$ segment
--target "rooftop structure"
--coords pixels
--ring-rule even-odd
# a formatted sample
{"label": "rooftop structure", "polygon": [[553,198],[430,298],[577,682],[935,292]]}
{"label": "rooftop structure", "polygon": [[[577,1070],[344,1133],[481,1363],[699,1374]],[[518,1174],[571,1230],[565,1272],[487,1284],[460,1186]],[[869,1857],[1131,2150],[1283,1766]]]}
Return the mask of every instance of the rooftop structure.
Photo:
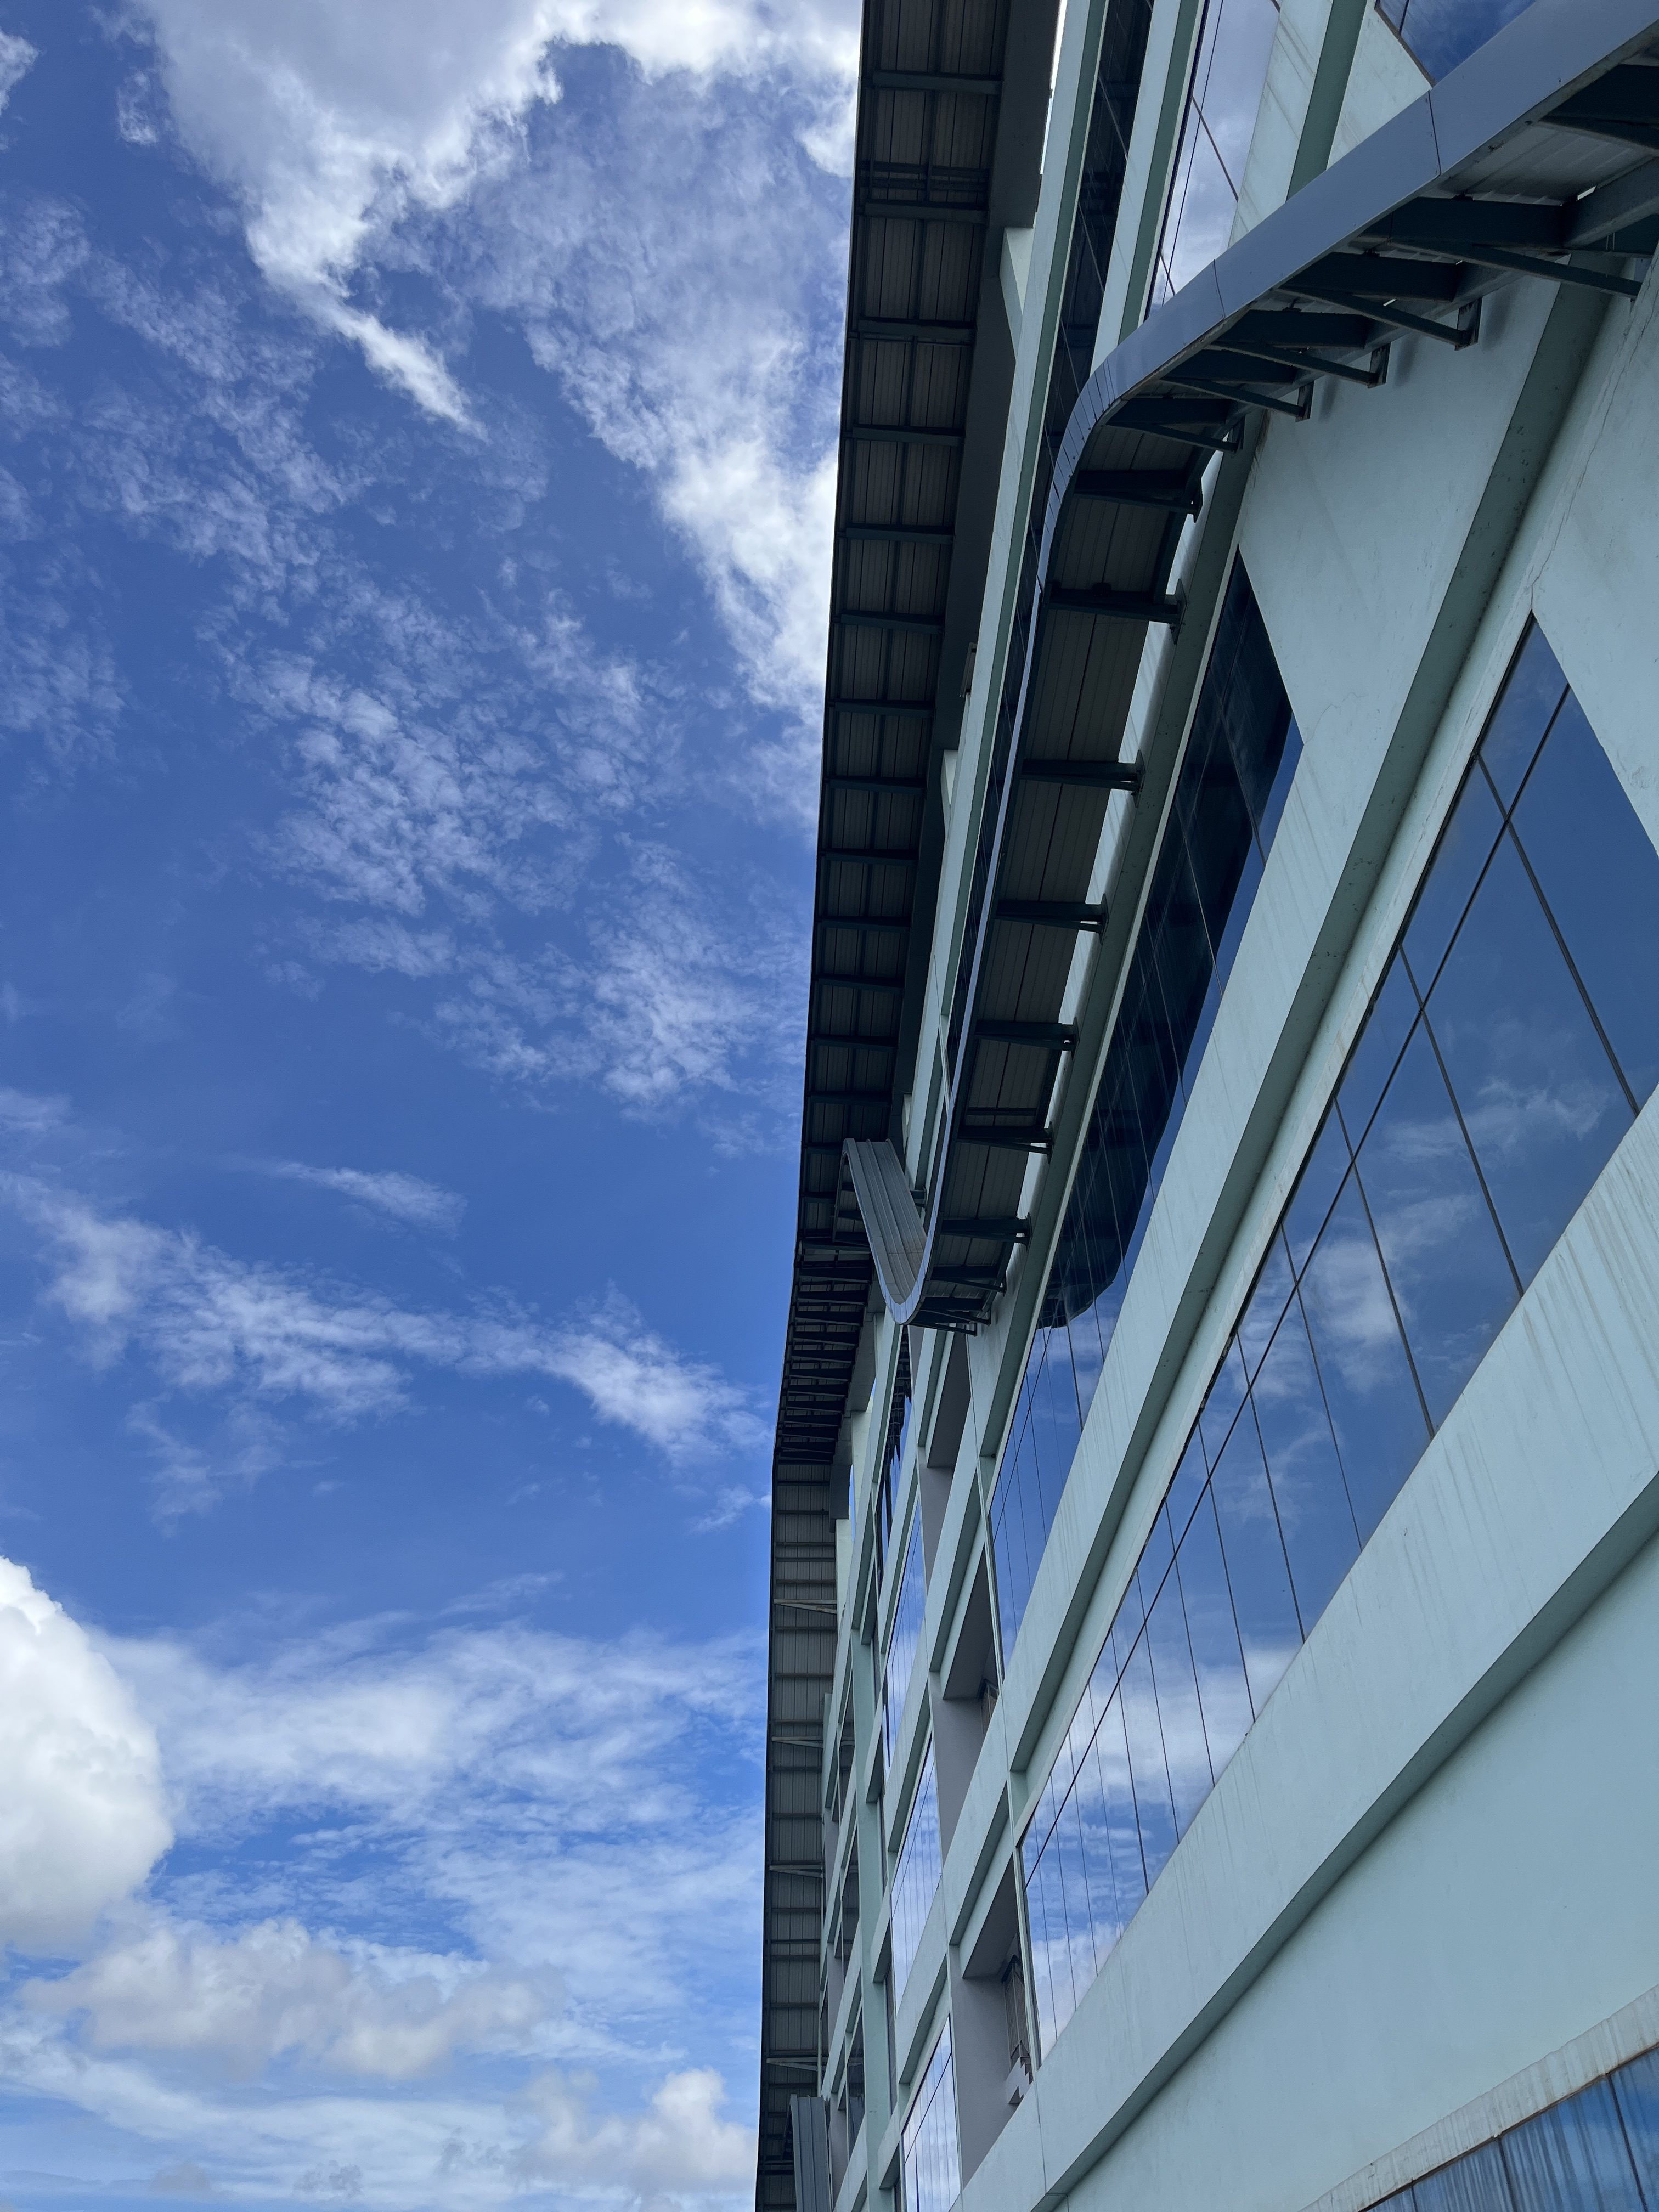
{"label": "rooftop structure", "polygon": [[1659,2207],[1659,757],[1654,607],[1659,583],[1659,0],[867,0],[863,34],[799,1220],[774,1472],[758,2212],[1036,2212],[1037,2206],[1308,2209]]}

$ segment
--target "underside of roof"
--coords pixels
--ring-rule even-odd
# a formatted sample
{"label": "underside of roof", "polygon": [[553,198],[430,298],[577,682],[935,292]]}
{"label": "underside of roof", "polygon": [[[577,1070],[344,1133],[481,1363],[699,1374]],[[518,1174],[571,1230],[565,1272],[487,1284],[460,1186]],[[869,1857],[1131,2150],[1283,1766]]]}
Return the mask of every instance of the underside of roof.
{"label": "underside of roof", "polygon": [[756,2203],[762,2212],[792,2212],[795,2201],[788,2098],[816,2090],[818,2070],[818,1944],[823,1881],[821,1786],[823,1716],[836,1650],[835,1518],[847,1510],[845,1464],[831,1479],[872,1279],[871,1255],[856,1213],[838,1195],[843,1143],[897,1135],[915,1047],[942,837],[939,757],[955,743],[984,579],[1013,362],[999,276],[1002,232],[1033,220],[1054,20],[1054,0],[1021,6],[1021,34],[1009,52],[1010,0],[868,0],[863,21],[806,1054],[799,1220],[774,1461],[760,2142]]}
{"label": "underside of roof", "polygon": [[1249,418],[1261,410],[1303,420],[1322,380],[1374,387],[1386,378],[1390,343],[1404,333],[1461,351],[1478,343],[1482,295],[1517,277],[1632,299],[1639,289],[1624,264],[1659,243],[1659,9],[1651,0],[1539,0],[1504,32],[1221,256],[1106,358],[1082,392],[1066,430],[1044,520],[1037,602],[1010,746],[994,763],[987,803],[990,864],[965,933],[951,1013],[951,1085],[945,1139],[921,1208],[890,1143],[850,1132],[842,1162],[842,1189],[865,1220],[885,1304],[897,1320],[970,1328],[989,1315],[1015,1244],[1029,1232],[1018,1206],[1030,1153],[1050,1150],[1057,1074],[1078,1038],[1061,1014],[1078,933],[1101,929],[1105,910],[1087,897],[1109,792],[1137,787],[1139,769],[1118,758],[1149,624],[1179,628],[1185,609],[1168,587],[1182,525],[1200,507],[1202,473],[1213,455],[1241,450]]}

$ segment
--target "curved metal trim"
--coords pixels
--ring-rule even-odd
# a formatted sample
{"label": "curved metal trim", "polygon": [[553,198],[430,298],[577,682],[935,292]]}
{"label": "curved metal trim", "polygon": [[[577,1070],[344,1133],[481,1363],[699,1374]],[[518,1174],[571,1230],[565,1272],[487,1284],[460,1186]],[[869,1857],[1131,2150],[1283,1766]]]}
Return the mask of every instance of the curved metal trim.
{"label": "curved metal trim", "polygon": [[[1303,416],[1308,409],[1256,390],[1263,383],[1302,390],[1324,374],[1342,374],[1341,353],[1373,356],[1359,382],[1381,381],[1376,355],[1396,329],[1426,330],[1459,345],[1474,337],[1471,312],[1448,324],[1390,303],[1422,297],[1453,308],[1521,274],[1634,295],[1631,280],[1542,258],[1601,244],[1629,253],[1617,234],[1659,215],[1659,167],[1631,142],[1632,169],[1569,201],[1458,198],[1460,169],[1551,116],[1659,32],[1659,0],[1533,0],[1534,4],[1448,76],[1265,219],[1151,316],[1100,364],[1080,395],[1065,433],[1045,515],[1034,612],[987,885],[974,942],[962,1033],[925,1222],[893,1146],[846,1142],[842,1170],[863,1217],[884,1300],[896,1322],[968,1328],[988,1317],[1013,1243],[1006,1218],[984,1221],[982,1240],[999,1249],[995,1265],[940,1266],[937,1247],[981,1225],[941,1217],[950,1163],[958,1146],[988,1141],[963,1122],[975,1058],[975,1017],[1013,799],[1020,780],[1034,673],[1044,645],[1051,561],[1068,501],[1103,496],[1101,472],[1085,459],[1101,431],[1115,427],[1158,437],[1162,467],[1145,472],[1163,490],[1170,469],[1165,439],[1218,452],[1237,450],[1246,415],[1264,404]],[[1249,313],[1278,313],[1293,339],[1299,303],[1312,301],[1305,342],[1252,361],[1248,386],[1198,359]],[[1348,319],[1365,327],[1348,346],[1314,334],[1335,319],[1328,295],[1343,282],[1359,286],[1347,302]],[[1047,1150],[1048,1132],[1006,1130],[1000,1139]],[[1113,495],[1134,504],[1133,487],[1120,480]],[[1558,130],[1583,128],[1566,114]]]}

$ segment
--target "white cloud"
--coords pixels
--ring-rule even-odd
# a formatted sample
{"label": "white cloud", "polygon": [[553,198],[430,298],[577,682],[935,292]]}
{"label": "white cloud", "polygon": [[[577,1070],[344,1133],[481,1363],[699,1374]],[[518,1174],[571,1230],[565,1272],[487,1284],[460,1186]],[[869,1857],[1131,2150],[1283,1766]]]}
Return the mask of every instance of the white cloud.
{"label": "white cloud", "polygon": [[528,2086],[523,2100],[539,2121],[538,2135],[520,2149],[514,2161],[515,2172],[529,2180],[621,2182],[646,2199],[665,2196],[677,2199],[736,2191],[752,2176],[757,2148],[754,2130],[721,2117],[726,2086],[714,2069],[696,2069],[672,2074],[658,2087],[644,2112],[594,2118],[591,2112],[591,2084],[550,2069]]}
{"label": "white cloud", "polygon": [[804,819],[816,795],[804,770],[807,738],[822,692],[835,477],[841,298],[846,278],[842,192],[799,163],[771,121],[732,88],[656,87],[630,81],[615,87],[617,112],[583,131],[573,121],[538,134],[533,157],[481,185],[463,246],[476,265],[468,288],[484,303],[521,319],[533,352],[607,449],[653,478],[665,514],[704,572],[756,701],[800,718],[797,743],[763,762],[775,804]]}
{"label": "white cloud", "polygon": [[459,1231],[467,1204],[464,1198],[413,1175],[394,1170],[368,1171],[346,1168],[322,1168],[293,1161],[267,1164],[264,1171],[276,1176],[330,1190],[407,1224],[453,1236]]}
{"label": "white cloud", "polygon": [[737,70],[750,76],[781,67],[844,88],[856,50],[850,9],[769,8],[729,0],[641,0],[605,11],[584,0],[480,0],[461,10],[444,0],[359,5],[345,20],[324,0],[288,0],[230,16],[211,0],[149,0],[168,94],[185,143],[243,198],[251,252],[268,277],[362,347],[372,367],[437,416],[464,422],[465,404],[444,365],[422,342],[399,334],[346,298],[346,283],[377,237],[408,210],[448,210],[516,149],[518,128],[534,104],[559,96],[549,51],[559,43],[618,45],[645,70]]}
{"label": "white cloud", "polygon": [[9,2086],[91,2112],[149,2152],[161,2194],[356,2196],[390,2212],[414,2202],[473,2212],[556,2180],[568,2200],[616,2204],[739,2200],[752,2169],[753,2133],[727,2116],[714,2042],[747,2069],[758,1908],[761,1649],[750,1639],[700,1644],[636,1636],[605,1641],[468,1623],[410,1638],[410,1623],[382,1619],[298,1636],[231,1663],[175,1639],[112,1640],[104,1651],[158,1738],[190,1870],[163,1876],[157,1898],[116,1910],[79,1961],[31,1982],[0,2011],[0,2062]]}
{"label": "white cloud", "polygon": [[0,32],[0,110],[3,110],[12,93],[39,57],[39,50],[22,37]]}
{"label": "white cloud", "polygon": [[35,1586],[26,1568],[0,1559],[0,1941],[36,1952],[66,1945],[82,1936],[99,1913],[128,1894],[173,1841],[163,1804],[157,1740],[125,1685],[76,1621]]}
{"label": "white cloud", "polygon": [[0,1190],[43,1235],[58,1257],[47,1296],[85,1334],[94,1361],[107,1367],[136,1345],[173,1390],[254,1402],[298,1397],[328,1419],[346,1422],[396,1409],[406,1401],[411,1370],[425,1366],[485,1379],[534,1375],[565,1382],[582,1392],[601,1419],[631,1430],[677,1462],[720,1450],[758,1451],[766,1434],[744,1393],[706,1364],[689,1360],[647,1328],[628,1303],[617,1297],[557,1328],[514,1316],[411,1310],[372,1293],[333,1290],[293,1272],[236,1259],[191,1235],[106,1213],[15,1175],[0,1180]]}
{"label": "white cloud", "polygon": [[497,1969],[457,1970],[453,1960],[321,1942],[293,1918],[264,1920],[224,1940],[209,1929],[145,1913],[86,1963],[66,1974],[26,1985],[23,2001],[40,2014],[77,2021],[79,2039],[97,2051],[188,2053],[240,2080],[254,2080],[278,2059],[293,2057],[333,2073],[400,2081],[430,2074],[459,2050],[534,2049],[534,2033],[558,1998],[556,1978],[545,1974],[514,1977]]}

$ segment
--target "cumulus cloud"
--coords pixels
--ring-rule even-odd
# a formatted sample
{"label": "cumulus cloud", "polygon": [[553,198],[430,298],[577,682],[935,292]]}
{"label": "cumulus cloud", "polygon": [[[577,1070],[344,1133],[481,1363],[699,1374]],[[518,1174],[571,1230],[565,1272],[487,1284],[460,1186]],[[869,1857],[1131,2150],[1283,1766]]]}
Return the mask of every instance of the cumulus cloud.
{"label": "cumulus cloud", "polygon": [[722,2117],[726,2087],[715,2069],[695,2069],[670,2075],[655,2090],[644,2112],[592,2116],[591,2081],[550,2070],[529,2085],[523,2098],[539,2122],[537,2136],[517,2152],[514,2172],[527,2179],[620,2182],[647,2199],[734,2191],[752,2176],[756,2150],[754,2130]]}
{"label": "cumulus cloud", "polygon": [[26,1568],[0,1559],[0,1941],[36,1952],[64,1947],[83,1936],[98,1915],[142,1881],[173,1839],[164,1806],[157,1738],[125,1686],[77,1623],[35,1585]]}
{"label": "cumulus cloud", "polygon": [[359,1946],[349,1951],[318,1938],[293,1918],[266,1920],[225,1939],[203,1925],[181,1924],[152,1911],[68,1974],[26,1984],[23,2001],[40,2014],[76,2021],[79,2039],[95,2051],[190,2054],[237,2080],[253,2081],[278,2059],[292,2058],[333,2073],[401,2082],[433,2072],[457,2051],[523,2049],[558,1997],[557,1978],[547,1973],[519,1977],[492,1968],[457,1969],[454,1961]]}
{"label": "cumulus cloud", "polygon": [[410,1225],[453,1235],[459,1231],[465,1209],[465,1199],[413,1175],[394,1170],[369,1171],[346,1168],[324,1168],[292,1161],[265,1164],[264,1171],[278,1177],[329,1190]]}
{"label": "cumulus cloud", "polygon": [[234,1258],[188,1232],[164,1230],[131,1216],[111,1215],[15,1175],[0,1180],[0,1190],[42,1234],[57,1258],[47,1296],[83,1333],[93,1359],[107,1367],[136,1345],[170,1388],[189,1395],[224,1394],[252,1401],[299,1399],[325,1418],[343,1423],[394,1410],[407,1402],[411,1371],[424,1366],[485,1379],[535,1375],[564,1382],[582,1392],[601,1419],[629,1429],[678,1462],[722,1449],[758,1450],[766,1434],[745,1394],[706,1364],[687,1359],[616,1297],[556,1328],[512,1314],[412,1310],[373,1293],[332,1288],[295,1272]]}

